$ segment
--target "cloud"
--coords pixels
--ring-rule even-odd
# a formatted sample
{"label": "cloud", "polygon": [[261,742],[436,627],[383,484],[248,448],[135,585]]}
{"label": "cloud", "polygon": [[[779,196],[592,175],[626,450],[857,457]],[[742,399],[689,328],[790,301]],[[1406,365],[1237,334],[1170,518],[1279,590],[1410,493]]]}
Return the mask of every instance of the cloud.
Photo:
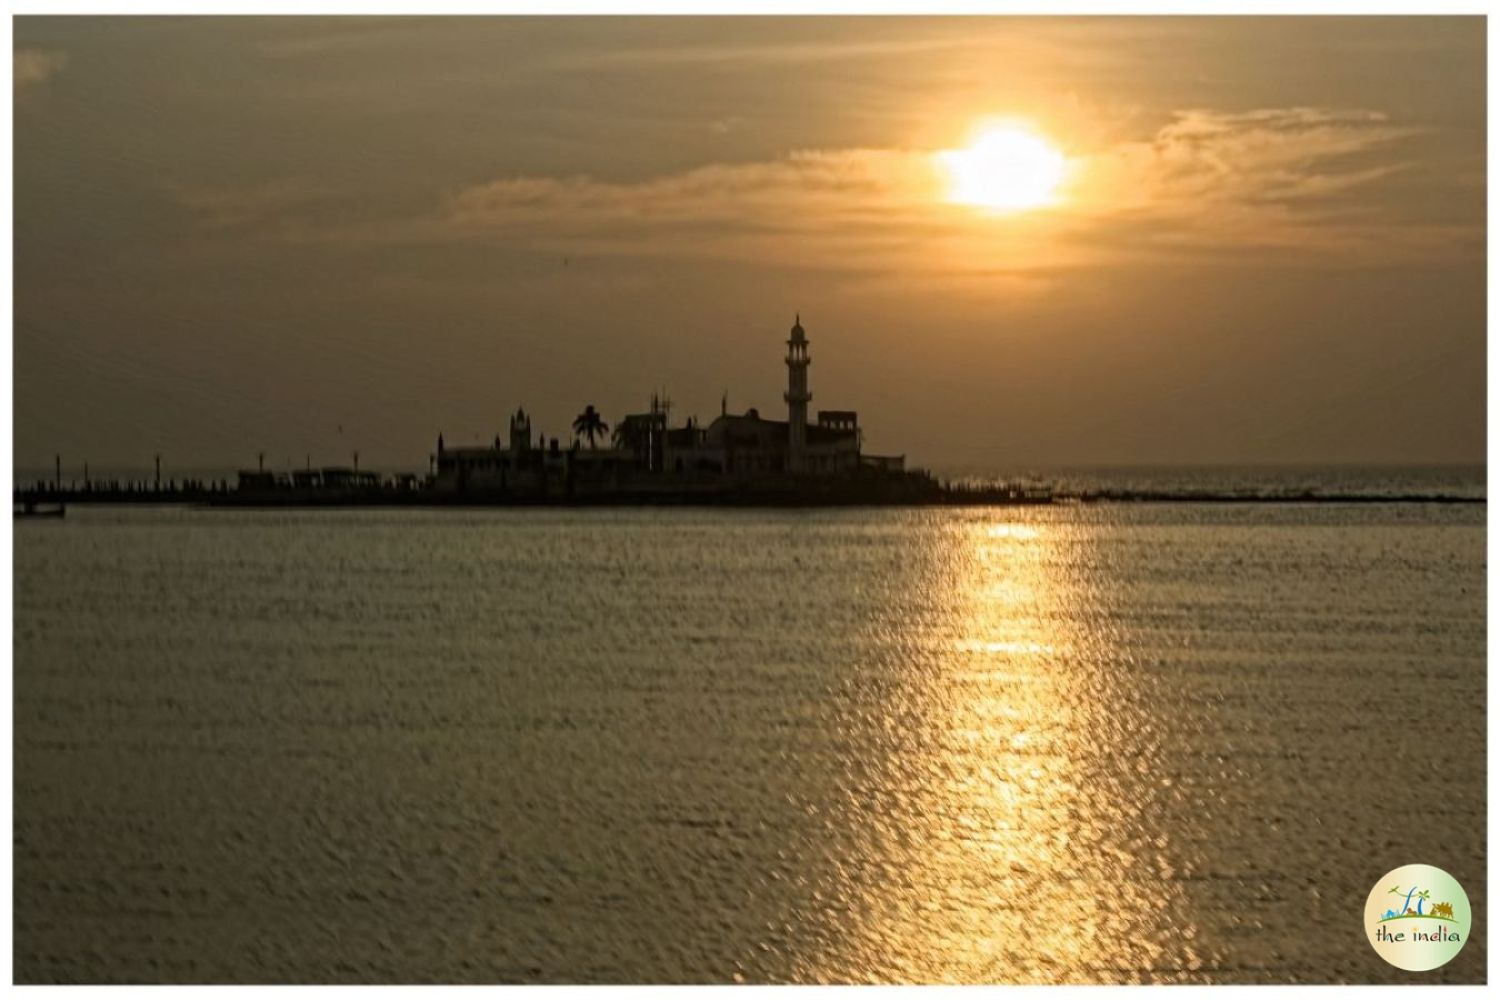
{"label": "cloud", "polygon": [[925,36],[864,40],[785,41],[739,44],[706,44],[700,43],[616,49],[588,54],[587,61],[569,57],[558,62],[567,65],[653,67],[668,65],[723,65],[733,63],[756,65],[811,64],[930,53],[945,53],[953,50],[979,48],[984,41],[975,37],[941,32]]}
{"label": "cloud", "polygon": [[1067,65],[1117,64],[1129,58],[1128,46],[1149,42],[1183,46],[1203,37],[1207,27],[1190,19],[1157,18],[1132,20],[1026,18],[1024,28],[1012,17],[939,17],[864,18],[864,32],[852,33],[834,19],[804,18],[793,34],[767,19],[753,29],[756,18],[745,19],[737,41],[727,42],[723,33],[700,34],[685,20],[686,33],[657,30],[658,40],[644,44],[611,39],[608,46],[555,58],[556,66],[584,70],[709,66],[780,72],[789,67],[819,68],[834,64],[865,62],[873,66],[894,57],[926,57],[947,62],[965,56],[1031,66],[1043,59],[1065,58]]}
{"label": "cloud", "polygon": [[309,213],[297,218],[300,191],[246,191],[238,199],[202,198],[190,206],[209,224],[270,222],[276,216],[281,237],[306,242],[443,244],[474,243],[550,252],[709,259],[854,272],[1000,276],[1158,259],[1364,266],[1483,247],[1482,229],[1406,217],[1382,185],[1413,166],[1398,154],[1419,129],[1394,124],[1378,112],[1297,107],[1229,113],[1198,109],[1177,112],[1145,138],[1111,141],[1073,154],[1074,180],[1058,208],[998,218],[946,203],[933,149],[843,149],[794,151],[774,160],[712,164],[643,180],[613,181],[588,176],[503,178],[455,190],[425,216],[363,221],[329,230]]}
{"label": "cloud", "polygon": [[1357,266],[1469,251],[1483,243],[1483,229],[1413,218],[1382,183],[1421,167],[1409,141],[1424,134],[1420,128],[1397,125],[1379,112],[1298,107],[1234,113],[1197,110],[1179,111],[1148,140],[1119,143],[1088,158],[1075,195],[1074,212],[1101,237],[1127,236],[1137,251],[1242,259],[1258,252],[1264,259]]}
{"label": "cloud", "polygon": [[847,149],[796,151],[774,161],[710,165],[635,183],[606,182],[585,177],[503,179],[461,190],[446,200],[432,226],[436,231],[467,240],[505,239],[540,243],[552,249],[571,247],[601,253],[652,256],[693,256],[761,263],[853,270],[901,266],[912,241],[935,235],[943,223],[932,214],[941,194],[932,158],[926,151]]}
{"label": "cloud", "polygon": [[166,187],[172,200],[191,214],[201,226],[211,229],[253,229],[265,226],[278,226],[296,219],[311,222],[311,214],[337,198],[332,190],[301,179],[285,179],[276,181],[235,186],[190,186],[167,182]]}
{"label": "cloud", "polygon": [[318,59],[385,46],[411,48],[414,32],[429,32],[442,25],[443,18],[395,17],[388,18],[349,16],[326,19],[306,18],[290,23],[275,19],[266,19],[267,35],[253,43],[253,49],[263,57],[273,59]]}
{"label": "cloud", "polygon": [[1420,130],[1394,125],[1381,113],[1297,107],[1243,112],[1181,111],[1144,140],[1120,142],[1075,157],[1076,183],[1059,209],[997,220],[944,204],[930,151],[864,149],[796,152],[771,162],[714,165],[631,184],[583,178],[506,178],[457,192],[444,206],[440,222],[456,236],[587,241],[596,249],[641,253],[688,252],[734,257],[761,257],[822,266],[1004,270],[1095,263],[1113,256],[1170,251],[1235,253],[1272,249],[1298,257],[1386,258],[1404,248],[1425,254],[1464,233],[1399,219],[1379,195],[1379,183],[1409,167],[1391,151]]}
{"label": "cloud", "polygon": [[1392,126],[1384,115],[1369,111],[1338,112],[1303,107],[1229,114],[1200,110],[1180,111],[1148,141],[1122,144],[1095,159],[1086,198],[1105,209],[1135,210],[1145,207],[1166,210],[1247,205],[1287,204],[1324,198],[1367,185],[1407,166],[1388,157],[1389,146],[1420,133],[1419,129]]}
{"label": "cloud", "polygon": [[828,151],[798,151],[776,161],[710,165],[638,183],[609,183],[585,177],[505,179],[465,189],[448,200],[444,217],[456,227],[471,228],[576,219],[597,230],[621,226],[690,227],[733,225],[762,229],[798,229],[810,224],[849,223],[873,216],[888,218],[911,207],[906,204],[931,171],[926,155],[903,151],[852,149]]}
{"label": "cloud", "polygon": [[33,49],[19,49],[14,52],[13,69],[13,82],[16,94],[43,83],[63,70],[67,63],[67,54],[62,52]]}

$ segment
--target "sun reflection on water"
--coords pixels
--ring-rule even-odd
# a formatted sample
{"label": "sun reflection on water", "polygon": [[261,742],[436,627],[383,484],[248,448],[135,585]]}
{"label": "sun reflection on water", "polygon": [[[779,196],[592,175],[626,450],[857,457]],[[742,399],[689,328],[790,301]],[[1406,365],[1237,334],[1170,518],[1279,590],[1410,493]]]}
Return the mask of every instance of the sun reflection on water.
{"label": "sun reflection on water", "polygon": [[1112,774],[1116,758],[1130,758],[1129,771],[1150,767],[1149,738],[1088,655],[1105,639],[1085,633],[1089,598],[1072,567],[1089,549],[1079,526],[973,519],[948,528],[934,554],[919,566],[921,616],[908,625],[924,639],[891,661],[894,680],[879,718],[881,755],[868,763],[880,808],[857,810],[856,852],[880,858],[883,876],[873,883],[854,879],[855,914],[809,978],[827,981],[970,982],[1058,982],[1122,978],[1119,970],[1149,970],[1161,963],[1155,914],[1173,909],[1176,889],[1169,881],[1141,882],[1140,873],[1167,844],[1141,844],[1143,797],[1132,800]]}

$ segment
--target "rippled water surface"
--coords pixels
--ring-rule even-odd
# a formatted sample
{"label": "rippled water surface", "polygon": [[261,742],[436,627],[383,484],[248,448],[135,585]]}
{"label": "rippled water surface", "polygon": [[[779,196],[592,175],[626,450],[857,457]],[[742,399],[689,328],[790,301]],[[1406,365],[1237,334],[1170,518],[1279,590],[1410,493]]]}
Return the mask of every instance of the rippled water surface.
{"label": "rippled water surface", "polygon": [[[71,508],[65,521],[15,523],[14,961],[17,980],[638,982],[1477,981],[1485,976],[1484,506],[1206,506],[1175,504],[1002,510],[245,512]],[[1417,861],[1453,872],[1473,900],[1475,937],[1449,967],[1418,977],[1383,965],[1363,937],[1364,896],[1385,871]]]}

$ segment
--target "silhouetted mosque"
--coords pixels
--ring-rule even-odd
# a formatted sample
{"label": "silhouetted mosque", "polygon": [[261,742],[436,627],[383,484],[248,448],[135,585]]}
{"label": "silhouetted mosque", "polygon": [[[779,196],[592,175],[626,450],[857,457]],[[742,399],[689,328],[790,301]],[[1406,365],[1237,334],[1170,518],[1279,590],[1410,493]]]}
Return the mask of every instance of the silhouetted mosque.
{"label": "silhouetted mosque", "polygon": [[[765,419],[754,407],[741,414],[728,413],[726,397],[719,415],[705,428],[690,419],[678,427],[670,424],[670,402],[654,394],[647,412],[625,415],[613,428],[610,447],[584,446],[577,437],[568,447],[533,434],[530,416],[521,407],[510,417],[507,441],[498,436],[487,446],[447,447],[439,434],[434,462],[434,488],[439,491],[533,492],[564,483],[572,491],[661,483],[675,489],[798,480],[856,478],[904,471],[904,456],[865,456],[855,410],[818,410],[816,423],[808,423],[808,406],[813,397],[808,385],[809,341],[798,316],[787,341],[787,420]],[[590,406],[573,425],[578,436],[592,439],[607,427]]]}

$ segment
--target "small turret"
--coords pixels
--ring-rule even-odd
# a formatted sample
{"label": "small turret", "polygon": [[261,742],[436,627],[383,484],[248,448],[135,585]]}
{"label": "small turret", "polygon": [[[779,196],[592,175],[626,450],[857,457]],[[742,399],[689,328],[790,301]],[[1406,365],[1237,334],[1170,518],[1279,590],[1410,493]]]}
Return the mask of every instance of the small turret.
{"label": "small turret", "polygon": [[524,408],[518,408],[515,414],[511,417],[509,430],[510,444],[510,449],[513,455],[520,456],[531,449],[531,422],[529,416],[525,413]]}

